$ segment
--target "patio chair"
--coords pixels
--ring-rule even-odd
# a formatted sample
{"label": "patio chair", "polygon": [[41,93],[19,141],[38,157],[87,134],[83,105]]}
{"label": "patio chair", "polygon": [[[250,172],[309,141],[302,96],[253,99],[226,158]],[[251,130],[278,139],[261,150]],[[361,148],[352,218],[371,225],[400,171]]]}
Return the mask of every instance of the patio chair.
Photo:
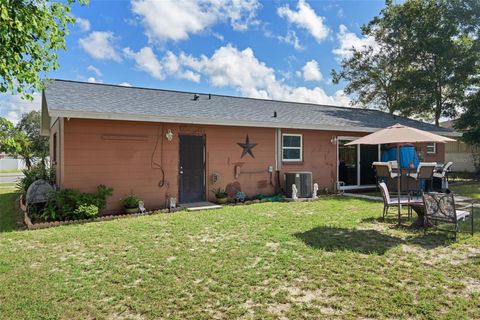
{"label": "patio chair", "polygon": [[[418,191],[422,189],[422,184],[425,183],[425,189],[430,189],[431,183],[433,178],[434,170],[437,164],[433,162],[429,163],[425,162],[421,162],[417,168],[416,172],[410,173],[408,175],[409,178],[414,180],[416,183],[416,187],[418,187],[412,190],[409,186],[409,192],[412,191]],[[410,186],[410,183],[407,184]]]}
{"label": "patio chair", "polygon": [[[382,217],[384,219],[387,214],[390,207],[398,207],[398,198],[394,197],[395,198],[391,198],[390,195],[387,185],[383,182],[379,182],[378,186],[381,192],[383,199],[384,205]],[[409,203],[414,202],[410,197],[404,198],[406,197],[401,197],[400,202],[400,206],[405,205],[409,206],[408,205]],[[408,207],[408,216],[410,219],[411,215],[411,209],[412,208]]]}
{"label": "patio chair", "polygon": [[[456,209],[455,204],[454,193],[444,193],[430,192],[428,193],[423,193],[423,200],[425,208],[425,233],[426,231],[426,227],[431,221],[438,225],[438,222],[450,224],[454,224],[454,230],[453,230],[456,240],[456,236],[459,231],[459,221],[465,220],[468,217],[470,217],[471,223],[471,231],[472,237],[474,232],[473,210],[474,204]],[[452,230],[437,228],[441,230],[452,232]]]}
{"label": "patio chair", "polygon": [[383,179],[394,179],[398,177],[398,172],[394,171],[393,172],[392,165],[388,162],[373,162],[372,165],[374,167],[376,176],[377,178],[377,183],[383,181],[385,180]]}
{"label": "patio chair", "polygon": [[451,170],[452,165],[453,167],[453,162],[449,161],[451,162],[447,162],[442,168],[441,172],[436,172],[433,174],[433,178],[440,179],[441,179],[441,187],[442,191],[444,191],[448,189],[448,175]]}

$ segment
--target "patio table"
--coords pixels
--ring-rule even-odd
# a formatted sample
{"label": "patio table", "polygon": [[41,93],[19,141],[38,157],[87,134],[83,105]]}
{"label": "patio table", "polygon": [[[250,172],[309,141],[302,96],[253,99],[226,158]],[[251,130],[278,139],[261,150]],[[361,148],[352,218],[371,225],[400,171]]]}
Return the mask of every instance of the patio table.
{"label": "patio table", "polygon": [[423,202],[418,201],[416,202],[411,202],[407,205],[409,206],[415,211],[417,215],[417,219],[410,225],[410,228],[417,229],[433,226],[428,221],[426,225],[425,222],[425,207],[423,203]]}

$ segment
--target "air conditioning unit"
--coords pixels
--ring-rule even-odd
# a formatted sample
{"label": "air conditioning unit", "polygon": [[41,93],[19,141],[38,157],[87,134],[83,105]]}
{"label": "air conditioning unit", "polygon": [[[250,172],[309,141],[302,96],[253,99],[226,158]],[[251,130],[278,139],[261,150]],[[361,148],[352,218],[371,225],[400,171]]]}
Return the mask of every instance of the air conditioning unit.
{"label": "air conditioning unit", "polygon": [[286,195],[288,198],[292,198],[292,184],[296,184],[295,185],[298,191],[297,196],[300,198],[307,198],[312,197],[313,189],[313,177],[312,172],[289,172],[285,174],[285,185]]}

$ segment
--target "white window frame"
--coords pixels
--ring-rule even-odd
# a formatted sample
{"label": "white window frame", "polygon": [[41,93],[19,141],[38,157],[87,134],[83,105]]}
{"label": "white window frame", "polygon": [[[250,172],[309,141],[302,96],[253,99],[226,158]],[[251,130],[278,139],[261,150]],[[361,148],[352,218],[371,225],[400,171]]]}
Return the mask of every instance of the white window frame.
{"label": "white window frame", "polygon": [[[302,134],[282,133],[282,161],[285,162],[299,162],[303,161],[303,136]],[[300,147],[285,147],[283,144],[285,135],[286,136],[291,136],[300,137]],[[298,159],[285,159],[284,157],[283,150],[285,149],[295,149],[295,150],[299,149],[300,151],[300,158]]]}
{"label": "white window frame", "polygon": [[[436,154],[437,152],[437,144],[435,143],[428,143],[426,146],[426,153],[429,154]],[[429,147],[432,147],[433,145],[433,151],[429,151]]]}

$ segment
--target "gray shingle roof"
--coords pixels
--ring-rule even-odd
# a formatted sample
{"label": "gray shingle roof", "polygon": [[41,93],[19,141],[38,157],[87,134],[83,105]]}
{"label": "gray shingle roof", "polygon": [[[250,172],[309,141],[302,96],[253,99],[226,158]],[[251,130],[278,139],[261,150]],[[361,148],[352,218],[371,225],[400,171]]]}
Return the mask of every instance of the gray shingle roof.
{"label": "gray shingle roof", "polygon": [[[392,115],[376,110],[371,110],[312,104],[247,98],[218,95],[198,94],[198,100],[194,100],[194,93],[155,89],[141,88],[60,80],[51,80],[44,91],[49,114],[54,117],[59,116],[64,117],[148,121],[157,121],[187,123],[233,125],[267,127],[313,129],[345,131],[370,132],[398,123],[445,135],[456,135],[453,131],[445,128],[439,128],[429,124],[406,118]],[[277,112],[277,117],[272,116]]]}

